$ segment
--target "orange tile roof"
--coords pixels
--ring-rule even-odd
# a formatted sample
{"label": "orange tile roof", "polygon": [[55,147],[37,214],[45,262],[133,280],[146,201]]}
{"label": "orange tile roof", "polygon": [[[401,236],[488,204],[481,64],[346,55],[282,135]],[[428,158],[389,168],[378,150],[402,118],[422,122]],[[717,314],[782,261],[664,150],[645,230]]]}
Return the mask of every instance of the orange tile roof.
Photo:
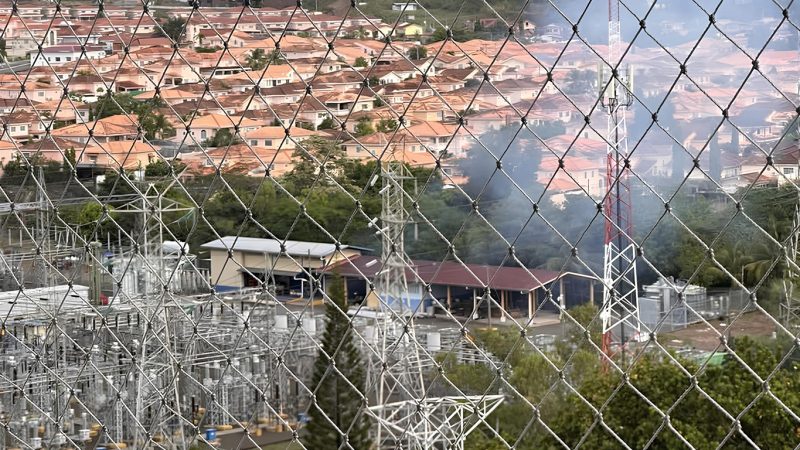
{"label": "orange tile roof", "polygon": [[[280,126],[264,126],[252,131],[245,133],[244,137],[248,139],[281,139],[287,136],[284,128]],[[289,129],[289,134],[291,138],[304,138],[316,135],[318,133],[299,127],[293,127]]]}
{"label": "orange tile roof", "polygon": [[123,115],[113,115],[93,122],[89,122],[85,124],[77,124],[53,130],[52,135],[57,136],[70,136],[81,137],[89,135],[89,130],[93,130],[93,136],[129,136],[137,134],[137,124],[138,118],[134,115],[129,116]]}
{"label": "orange tile roof", "polygon": [[241,128],[258,127],[260,122],[245,118],[240,118],[236,116],[229,116],[218,114],[207,114],[209,115],[197,116],[189,124],[192,128],[199,129],[205,128],[209,129],[226,128],[233,128],[237,125]]}

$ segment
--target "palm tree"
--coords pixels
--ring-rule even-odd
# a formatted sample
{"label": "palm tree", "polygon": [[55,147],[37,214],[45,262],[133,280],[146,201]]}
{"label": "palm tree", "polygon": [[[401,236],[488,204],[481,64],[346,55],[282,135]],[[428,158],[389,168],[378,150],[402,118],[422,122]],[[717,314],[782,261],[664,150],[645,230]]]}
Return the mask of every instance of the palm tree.
{"label": "palm tree", "polygon": [[266,67],[267,63],[267,56],[263,49],[254,49],[246,59],[246,63],[251,69],[256,70],[262,70]]}
{"label": "palm tree", "polygon": [[145,133],[145,138],[149,140],[156,139],[160,139],[165,135],[173,132],[174,128],[163,114],[150,114],[140,118],[140,124]]}
{"label": "palm tree", "polygon": [[[747,247],[747,255],[742,258],[747,261],[742,266],[742,274],[746,285],[750,287],[760,286],[759,292],[767,292],[776,283],[784,279],[787,274],[788,265],[781,248],[765,237],[756,242],[750,241]],[[768,223],[766,229],[770,236],[780,243],[784,238],[784,233],[776,217],[771,213],[767,216]]]}

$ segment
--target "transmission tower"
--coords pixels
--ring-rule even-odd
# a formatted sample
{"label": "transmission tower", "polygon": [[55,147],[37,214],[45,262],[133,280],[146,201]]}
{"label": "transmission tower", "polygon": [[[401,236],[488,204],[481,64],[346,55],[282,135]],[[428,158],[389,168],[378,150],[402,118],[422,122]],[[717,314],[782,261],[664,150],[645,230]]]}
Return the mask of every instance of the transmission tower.
{"label": "transmission tower", "polygon": [[404,204],[404,180],[412,179],[404,163],[397,161],[389,161],[382,164],[382,241],[382,270],[378,279],[379,310],[376,316],[374,341],[377,359],[373,365],[373,375],[368,386],[375,386],[378,422],[377,426],[376,441],[380,447],[384,442],[397,445],[404,436],[395,434],[390,422],[396,412],[387,407],[390,403],[404,407],[406,402],[423,397],[425,391],[421,364],[415,338],[414,311],[405,272],[410,263],[404,249],[404,228],[408,219]]}
{"label": "transmission tower", "polygon": [[430,397],[426,392],[424,373],[432,368],[434,363],[429,354],[422,355],[416,337],[415,315],[422,306],[422,296],[409,293],[406,269],[412,265],[404,250],[404,233],[409,217],[404,205],[405,196],[404,183],[414,179],[404,162],[395,160],[382,163],[382,230],[382,269],[377,278],[377,293],[380,305],[376,313],[372,338],[367,332],[367,339],[373,347],[370,353],[373,359],[367,377],[368,389],[375,389],[375,405],[369,409],[377,420],[375,439],[378,448],[421,450],[436,448],[464,449],[465,438],[503,402],[504,395],[490,395],[451,397]]}
{"label": "transmission tower", "polygon": [[627,135],[625,112],[633,103],[631,92],[632,73],[627,69],[623,75],[619,70],[621,54],[621,31],[619,7],[619,0],[609,0],[609,63],[612,68],[608,83],[603,82],[603,66],[600,71],[600,88],[606,87],[602,94],[602,104],[608,114],[607,141],[607,164],[606,185],[609,190],[604,202],[604,211],[606,215],[604,249],[604,290],[601,314],[603,329],[602,349],[606,355],[611,355],[613,346],[618,345],[624,352],[626,327],[631,327],[627,331],[635,335],[639,333],[638,283],[635,263],[636,247],[632,239],[632,222],[631,199],[629,180],[630,162],[628,158]]}

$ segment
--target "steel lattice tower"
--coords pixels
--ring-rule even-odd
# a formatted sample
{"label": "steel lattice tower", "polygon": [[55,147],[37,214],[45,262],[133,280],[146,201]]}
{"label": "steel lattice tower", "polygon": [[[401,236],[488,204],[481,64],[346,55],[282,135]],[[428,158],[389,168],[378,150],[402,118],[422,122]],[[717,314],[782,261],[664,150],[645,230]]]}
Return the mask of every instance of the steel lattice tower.
{"label": "steel lattice tower", "polygon": [[[382,199],[382,257],[382,270],[378,279],[378,293],[380,306],[375,325],[375,341],[380,367],[373,366],[375,376],[370,381],[376,390],[376,403],[380,409],[376,411],[379,416],[377,432],[377,441],[379,448],[386,439],[384,433],[394,434],[385,421],[392,422],[393,412],[383,406],[395,402],[413,401],[423,397],[425,390],[421,364],[415,336],[413,317],[415,312],[409,293],[405,269],[411,265],[404,248],[404,232],[408,216],[404,203],[404,181],[413,178],[403,162],[391,160],[381,164],[383,183],[381,191]],[[391,436],[390,440],[396,440],[399,436]]]}
{"label": "steel lattice tower", "polygon": [[[607,164],[606,185],[608,189],[604,204],[605,221],[604,258],[604,290],[601,314],[603,329],[602,350],[609,356],[612,352],[612,346],[618,343],[622,348],[625,343],[626,326],[631,327],[628,331],[635,335],[639,332],[638,283],[635,262],[637,248],[632,239],[632,212],[629,180],[630,164],[628,152],[625,110],[631,106],[633,99],[630,92],[631,72],[621,73],[619,69],[621,54],[621,31],[619,7],[619,0],[609,0],[609,63],[612,68],[610,78],[602,95],[602,103],[608,113],[607,142]],[[601,66],[600,89],[604,86]]]}
{"label": "steel lattice tower", "polygon": [[465,396],[461,398],[428,396],[425,388],[423,362],[415,331],[414,316],[422,306],[422,296],[413,297],[409,291],[406,271],[412,264],[404,250],[404,234],[406,225],[410,223],[405,204],[404,182],[415,180],[405,163],[392,158],[389,162],[382,162],[382,230],[382,269],[378,277],[377,293],[380,306],[376,316],[374,336],[371,343],[374,347],[373,358],[367,382],[370,389],[375,389],[376,404],[370,409],[377,419],[376,448],[419,450],[439,448],[463,449],[466,437],[481,423],[477,418],[485,419],[505,400],[502,395]]}

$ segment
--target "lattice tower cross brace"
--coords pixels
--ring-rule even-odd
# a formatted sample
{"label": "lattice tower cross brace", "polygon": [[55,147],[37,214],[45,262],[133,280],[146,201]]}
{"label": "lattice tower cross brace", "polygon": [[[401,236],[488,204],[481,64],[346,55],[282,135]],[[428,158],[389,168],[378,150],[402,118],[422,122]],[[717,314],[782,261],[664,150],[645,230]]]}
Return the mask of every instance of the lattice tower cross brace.
{"label": "lattice tower cross brace", "polygon": [[[380,407],[392,401],[418,399],[422,397],[425,391],[418,349],[415,343],[413,316],[415,312],[411,305],[406,274],[406,267],[410,266],[410,261],[405,252],[404,245],[404,232],[408,217],[404,204],[404,180],[414,180],[404,162],[391,160],[381,163],[382,183],[381,195],[382,199],[382,270],[378,279],[378,290],[380,309],[375,326],[378,361],[373,370],[378,375],[377,380],[368,380],[372,383],[377,381],[376,405]],[[383,437],[383,426],[379,419],[377,429],[377,442],[380,447]],[[378,414],[382,415],[387,412],[379,409]]]}
{"label": "lattice tower cross brace", "polygon": [[[636,335],[639,331],[638,284],[635,261],[636,247],[632,239],[632,213],[630,188],[628,179],[630,167],[628,158],[627,135],[625,110],[631,106],[633,99],[630,93],[632,76],[629,70],[624,75],[620,73],[621,42],[620,7],[619,0],[609,0],[609,63],[612,68],[611,77],[602,96],[602,103],[608,113],[607,140],[607,162],[606,185],[609,190],[604,202],[604,211],[606,215],[604,249],[604,290],[601,317],[603,325],[602,349],[607,356],[612,354],[612,345],[618,343],[624,352],[626,326],[632,327],[629,331]],[[603,90],[603,65],[599,73],[599,87]]]}

